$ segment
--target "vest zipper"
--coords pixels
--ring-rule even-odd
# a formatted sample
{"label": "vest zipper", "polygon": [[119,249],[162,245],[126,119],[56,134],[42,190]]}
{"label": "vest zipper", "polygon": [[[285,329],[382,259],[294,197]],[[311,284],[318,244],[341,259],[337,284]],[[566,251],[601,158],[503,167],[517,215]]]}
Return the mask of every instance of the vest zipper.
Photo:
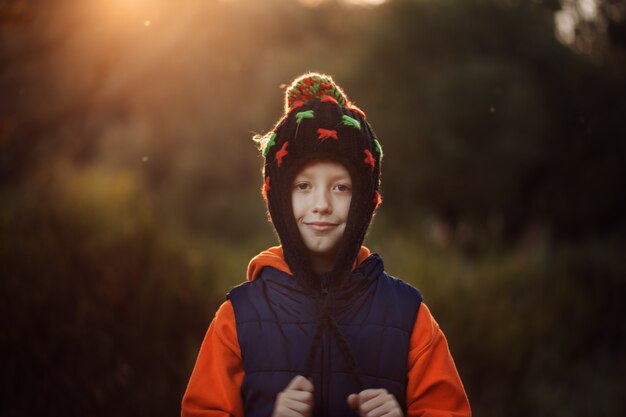
{"label": "vest zipper", "polygon": [[[327,367],[330,369],[330,362],[326,367],[326,362],[330,360],[330,352],[328,327],[325,323],[322,334],[321,364],[320,377],[321,384],[320,388],[321,396],[321,407],[322,417],[328,417],[329,413],[328,388],[329,388],[328,373],[326,370]],[[323,297],[328,297],[328,287],[329,275],[326,274],[321,277],[321,292]]]}

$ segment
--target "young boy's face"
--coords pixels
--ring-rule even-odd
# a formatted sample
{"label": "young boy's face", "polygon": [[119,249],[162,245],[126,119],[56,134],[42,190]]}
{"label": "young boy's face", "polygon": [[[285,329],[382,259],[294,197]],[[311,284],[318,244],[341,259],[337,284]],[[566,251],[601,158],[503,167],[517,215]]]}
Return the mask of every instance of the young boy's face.
{"label": "young boy's face", "polygon": [[345,229],[352,195],[352,181],[349,173],[343,165],[332,161],[315,161],[304,166],[294,179],[292,190],[292,206],[298,228],[306,247],[309,251],[314,264],[320,261],[332,264],[340,241]]}

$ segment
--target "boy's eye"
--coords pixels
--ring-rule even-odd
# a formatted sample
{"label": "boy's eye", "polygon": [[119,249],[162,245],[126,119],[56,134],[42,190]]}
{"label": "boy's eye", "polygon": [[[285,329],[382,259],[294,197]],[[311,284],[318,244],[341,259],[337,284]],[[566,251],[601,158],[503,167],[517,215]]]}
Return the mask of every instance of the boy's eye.
{"label": "boy's eye", "polygon": [[351,191],[351,189],[349,185],[343,184],[338,184],[334,187],[337,191],[342,192],[347,192]]}

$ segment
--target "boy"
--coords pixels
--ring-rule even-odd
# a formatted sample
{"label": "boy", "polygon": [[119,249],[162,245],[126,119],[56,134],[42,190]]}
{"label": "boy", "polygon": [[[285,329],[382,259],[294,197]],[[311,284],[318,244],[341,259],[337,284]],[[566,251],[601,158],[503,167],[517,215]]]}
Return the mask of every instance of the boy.
{"label": "boy", "polygon": [[270,133],[259,139],[265,160],[263,194],[281,244],[254,257],[248,266],[248,281],[232,290],[209,327],[183,400],[182,416],[470,416],[469,404],[443,335],[416,289],[386,274],[380,257],[361,246],[374,211],[380,202],[379,183],[382,149],[362,111],[351,104],[341,89],[327,76],[310,72],[295,80],[286,92],[285,115]]}

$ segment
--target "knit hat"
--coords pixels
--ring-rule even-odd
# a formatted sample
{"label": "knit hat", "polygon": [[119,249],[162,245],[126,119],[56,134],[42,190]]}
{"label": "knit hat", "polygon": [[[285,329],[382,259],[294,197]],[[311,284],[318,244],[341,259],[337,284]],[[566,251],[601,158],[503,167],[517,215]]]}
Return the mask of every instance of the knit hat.
{"label": "knit hat", "polygon": [[380,165],[383,154],[381,146],[363,112],[350,102],[344,92],[329,76],[317,73],[307,73],[295,79],[285,92],[285,113],[271,132],[256,138],[265,157],[263,195],[266,199],[270,216],[283,248],[285,259],[292,272],[310,282],[316,282],[308,252],[298,229],[294,216],[291,195],[293,181],[300,169],[313,160],[329,160],[343,164],[352,178],[352,196],[347,222],[338,250],[331,276],[335,282],[349,272],[361,246],[375,210],[381,200],[379,189]]}

